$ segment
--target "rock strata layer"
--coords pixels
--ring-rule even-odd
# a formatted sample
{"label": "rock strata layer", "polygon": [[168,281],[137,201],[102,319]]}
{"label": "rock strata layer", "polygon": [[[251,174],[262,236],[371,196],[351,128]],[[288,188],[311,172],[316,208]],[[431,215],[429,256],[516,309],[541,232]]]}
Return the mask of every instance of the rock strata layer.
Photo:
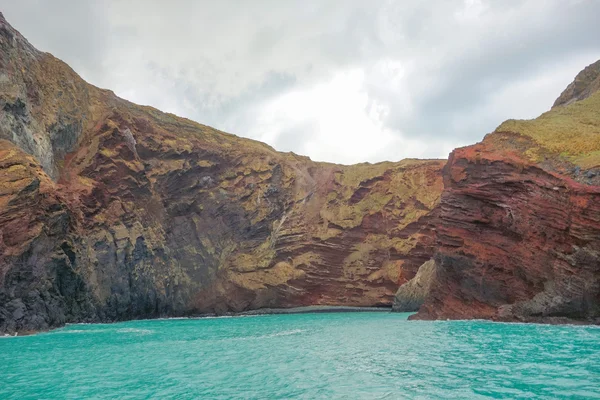
{"label": "rock strata layer", "polygon": [[316,305],[361,306],[390,306],[399,285],[412,278],[421,264],[433,256],[434,227],[442,186],[442,160],[411,160],[347,166],[316,162],[292,153],[281,153],[262,143],[243,138],[120,99],[111,92],[87,84],[63,62],[33,47],[0,16],[0,332],[46,329],[69,322],[122,320],[136,318],[234,312],[263,308],[281,308]]}
{"label": "rock strata layer", "polygon": [[534,120],[524,121],[507,120],[480,143],[453,151],[443,172],[445,189],[442,195],[440,218],[437,227],[438,250],[435,259],[438,266],[435,280],[425,304],[414,318],[422,319],[455,318],[480,318],[515,321],[561,322],[565,321],[600,322],[600,91],[600,61],[583,70],[557,100],[553,109]]}

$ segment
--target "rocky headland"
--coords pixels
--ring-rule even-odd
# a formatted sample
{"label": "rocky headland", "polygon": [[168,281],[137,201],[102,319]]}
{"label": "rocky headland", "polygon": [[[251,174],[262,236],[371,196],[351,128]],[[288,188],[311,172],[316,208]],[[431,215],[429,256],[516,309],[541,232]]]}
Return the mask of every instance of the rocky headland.
{"label": "rocky headland", "polygon": [[584,69],[560,96],[550,111],[533,120],[507,120],[479,144],[453,150],[443,171],[444,185],[437,228],[436,274],[425,303],[413,319],[461,319],[480,318],[509,321],[600,323],[600,91],[600,60]]}

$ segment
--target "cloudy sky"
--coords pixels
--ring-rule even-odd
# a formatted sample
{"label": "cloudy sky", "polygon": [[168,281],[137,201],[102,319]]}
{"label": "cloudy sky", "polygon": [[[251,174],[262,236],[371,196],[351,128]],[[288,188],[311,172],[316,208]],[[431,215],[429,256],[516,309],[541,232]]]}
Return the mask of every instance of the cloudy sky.
{"label": "cloudy sky", "polygon": [[577,72],[600,57],[600,0],[400,0],[396,1],[346,0],[296,1],[274,0],[243,1],[147,0],[0,0],[0,8],[9,22],[41,50],[48,51],[70,64],[84,79],[136,103],[147,104],[235,134],[261,140],[282,151],[293,151],[321,161],[348,163],[402,159],[408,157],[445,157],[453,148],[478,141],[507,118],[532,118],[547,110]]}

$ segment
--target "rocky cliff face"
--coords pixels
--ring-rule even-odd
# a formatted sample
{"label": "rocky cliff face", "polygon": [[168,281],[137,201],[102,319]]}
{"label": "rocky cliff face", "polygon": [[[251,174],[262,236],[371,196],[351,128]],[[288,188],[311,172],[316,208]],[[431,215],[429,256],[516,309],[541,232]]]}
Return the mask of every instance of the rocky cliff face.
{"label": "rocky cliff face", "polygon": [[502,320],[545,321],[577,320],[600,323],[600,91],[600,61],[583,70],[557,100],[552,110],[531,121],[506,121],[479,144],[454,150],[444,170],[444,186],[438,232],[437,273],[427,300],[415,318],[426,319],[449,318],[485,318]]}
{"label": "rocky cliff face", "polygon": [[263,143],[237,137],[148,107],[139,106],[116,97],[112,92],[91,86],[58,59],[33,47],[0,16],[0,332],[44,329],[68,322],[113,320],[247,310],[257,308],[314,305],[339,305],[362,306],[390,305],[398,285],[413,277],[421,264],[431,258],[434,250],[433,232],[442,185],[442,160],[415,160],[346,166],[315,162],[292,153],[279,153]]}

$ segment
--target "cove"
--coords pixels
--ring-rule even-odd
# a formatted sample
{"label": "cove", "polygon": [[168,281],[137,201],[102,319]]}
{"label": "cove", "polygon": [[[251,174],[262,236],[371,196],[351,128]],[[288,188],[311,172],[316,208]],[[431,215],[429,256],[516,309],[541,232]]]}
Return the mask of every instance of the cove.
{"label": "cove", "polygon": [[600,327],[584,326],[492,323],[485,321],[407,321],[408,314],[381,312],[317,313],[136,321],[112,324],[71,325],[57,330],[30,336],[0,338],[0,399],[123,398],[231,399],[244,398],[341,398],[374,399],[427,398],[449,399],[522,398],[600,398]]}

